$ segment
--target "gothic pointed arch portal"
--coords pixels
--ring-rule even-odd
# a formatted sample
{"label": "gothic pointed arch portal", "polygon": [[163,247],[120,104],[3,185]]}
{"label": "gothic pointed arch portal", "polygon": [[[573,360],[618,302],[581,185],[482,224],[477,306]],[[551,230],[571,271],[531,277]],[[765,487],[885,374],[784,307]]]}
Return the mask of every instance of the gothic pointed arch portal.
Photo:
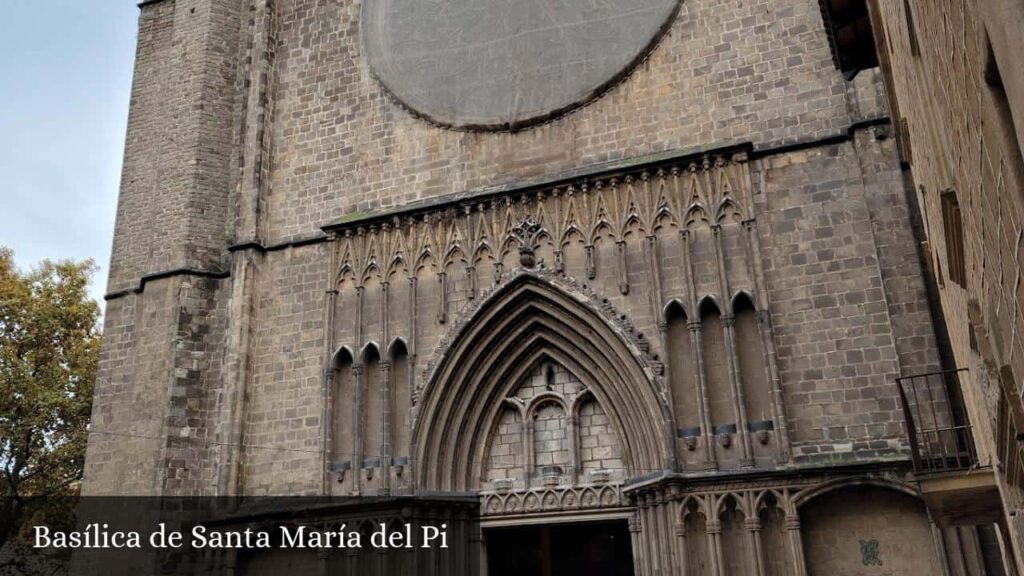
{"label": "gothic pointed arch portal", "polygon": [[[670,412],[664,400],[659,364],[647,354],[643,339],[620,317],[615,317],[606,302],[600,303],[591,291],[563,277],[541,271],[522,271],[479,301],[464,323],[454,325],[429,364],[419,394],[413,425],[413,456],[420,491],[466,491],[480,488],[490,435],[496,433],[495,423],[519,384],[540,366],[557,365],[579,382],[572,399],[563,396],[560,409],[571,412],[590,397],[599,405],[621,447],[621,459],[625,477],[635,478],[671,468]],[[535,398],[534,406],[558,399],[557,392]],[[523,417],[533,417],[524,406]]]}

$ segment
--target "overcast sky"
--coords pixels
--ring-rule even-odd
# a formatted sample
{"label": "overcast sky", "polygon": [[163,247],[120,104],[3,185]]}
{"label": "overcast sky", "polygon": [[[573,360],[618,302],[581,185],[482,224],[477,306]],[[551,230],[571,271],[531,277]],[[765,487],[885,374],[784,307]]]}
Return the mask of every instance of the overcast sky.
{"label": "overcast sky", "polygon": [[91,290],[99,300],[106,285],[130,91],[138,11],[134,0],[0,0],[3,10],[0,20],[0,244],[13,248],[18,265],[26,269],[42,259],[93,258],[100,267]]}

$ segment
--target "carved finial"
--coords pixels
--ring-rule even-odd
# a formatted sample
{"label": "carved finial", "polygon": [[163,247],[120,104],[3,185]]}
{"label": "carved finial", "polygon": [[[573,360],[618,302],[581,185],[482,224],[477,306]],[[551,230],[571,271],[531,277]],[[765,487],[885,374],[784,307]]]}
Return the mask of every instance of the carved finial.
{"label": "carved finial", "polygon": [[535,252],[539,245],[540,237],[544,231],[543,227],[530,217],[528,217],[510,231],[519,244],[520,262],[523,267],[528,268],[532,268],[537,264],[536,259]]}

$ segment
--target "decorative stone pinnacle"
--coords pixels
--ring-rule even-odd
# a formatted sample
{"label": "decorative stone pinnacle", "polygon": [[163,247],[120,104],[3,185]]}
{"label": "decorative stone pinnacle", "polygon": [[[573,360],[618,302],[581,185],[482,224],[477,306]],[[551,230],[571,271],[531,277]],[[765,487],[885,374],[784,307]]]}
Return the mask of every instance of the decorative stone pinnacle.
{"label": "decorative stone pinnacle", "polygon": [[545,229],[538,223],[528,216],[519,224],[511,230],[511,235],[516,239],[519,244],[520,264],[526,268],[534,268],[537,263],[535,252],[539,246],[540,238]]}

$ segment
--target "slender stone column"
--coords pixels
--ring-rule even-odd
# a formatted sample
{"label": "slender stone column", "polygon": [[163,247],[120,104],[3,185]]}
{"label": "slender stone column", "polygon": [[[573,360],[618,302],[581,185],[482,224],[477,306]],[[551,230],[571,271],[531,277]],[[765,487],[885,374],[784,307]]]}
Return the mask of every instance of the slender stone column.
{"label": "slender stone column", "polygon": [[471,264],[466,267],[467,295],[469,301],[475,300],[477,292],[477,286],[476,269],[474,265]]}
{"label": "slender stone column", "polygon": [[793,568],[793,572],[794,576],[806,576],[807,574],[805,557],[802,542],[801,529],[799,517],[794,514],[788,514],[785,518],[784,524],[790,549],[790,561]]}
{"label": "slender stone column", "polygon": [[721,546],[721,521],[716,518],[706,520],[706,531],[708,539],[709,557],[711,564],[711,576],[724,576],[724,558]]}
{"label": "slender stone column", "polygon": [[688,321],[688,327],[690,331],[691,351],[697,365],[698,384],[697,389],[697,403],[701,425],[703,458],[704,456],[703,468],[707,470],[713,470],[718,468],[712,437],[712,432],[706,374],[704,364],[701,337],[701,324],[699,320]]}
{"label": "slender stone column", "polygon": [[738,353],[735,343],[735,317],[730,313],[721,317],[724,330],[728,369],[732,388],[732,395],[734,415],[739,431],[741,456],[740,457],[740,466],[744,468],[753,467],[754,463],[747,417],[743,387],[739,371],[739,364]]}
{"label": "slender stone column", "polygon": [[641,526],[642,530],[641,543],[642,553],[643,557],[642,561],[645,568],[644,574],[652,576],[658,576],[657,570],[658,566],[654,548],[657,546],[657,530],[656,523],[652,522],[652,500],[648,496],[643,498],[644,502],[642,510],[642,519]]}
{"label": "slender stone column", "polygon": [[648,553],[649,571],[653,576],[659,576],[663,573],[662,548],[661,533],[657,515],[658,515],[657,499],[654,494],[650,493],[644,496],[645,504],[645,512],[644,517],[647,536],[645,539],[646,549]]}
{"label": "slender stone column", "polygon": [[323,451],[323,470],[322,495],[330,495],[330,464],[338,459],[336,453],[336,447],[338,440],[335,436],[335,423],[334,419],[337,412],[334,408],[334,404],[338,401],[334,388],[335,378],[335,369],[332,365],[324,369],[323,379],[324,397],[324,408],[321,413],[326,424],[322,427],[323,431],[323,439],[322,443]]}
{"label": "slender stone column", "polygon": [[668,323],[661,319],[658,323],[659,336],[665,359],[663,364],[664,378],[666,383],[665,390],[666,399],[669,406],[669,423],[668,438],[671,451],[671,468],[676,471],[683,471],[683,466],[677,454],[677,432],[679,425],[675,411],[675,402],[672,382],[671,355],[678,352],[669,348],[671,344],[668,337]]}
{"label": "slender stone column", "polygon": [[679,231],[683,247],[682,251],[683,263],[686,279],[687,296],[691,315],[697,315],[696,303],[698,299],[694,277],[694,272],[692,262],[693,250],[691,233],[687,228]]}
{"label": "slender stone column", "polygon": [[754,576],[765,576],[765,566],[761,536],[762,526],[759,518],[755,517],[745,519],[744,526],[747,532],[748,542],[748,547],[750,551],[750,556],[748,560],[754,568]]}
{"label": "slender stone column", "polygon": [[382,490],[384,494],[390,494],[392,453],[391,424],[391,359],[389,317],[390,297],[389,282],[383,281],[381,285],[381,316],[383,340],[383,357],[380,362],[381,374],[382,415],[381,423],[380,470],[382,477]]}
{"label": "slender stone column", "polygon": [[753,460],[748,427],[742,389],[737,351],[735,345],[735,337],[734,318],[731,303],[731,294],[725,264],[722,242],[720,225],[712,226],[714,253],[719,279],[719,290],[721,295],[723,308],[721,317],[724,330],[727,366],[731,385],[734,416],[738,430],[740,451],[740,467],[753,467]]}
{"label": "slender stone column", "polygon": [[673,575],[677,573],[671,526],[671,519],[672,503],[668,501],[665,494],[662,492],[658,494],[658,506],[657,510],[659,525],[659,552],[662,559],[662,574],[667,575]]}
{"label": "slender stone column", "polygon": [[624,295],[628,294],[629,290],[628,274],[628,270],[626,252],[626,244],[625,240],[620,240],[616,242],[617,252],[617,265],[618,285],[620,293]]}
{"label": "slender stone column", "polygon": [[381,455],[379,466],[382,477],[382,490],[385,495],[390,492],[391,447],[390,436],[390,386],[391,362],[383,359],[380,363],[381,379],[382,410],[381,433],[381,446],[378,447]]}
{"label": "slender stone column", "polygon": [[[417,311],[417,284],[418,280],[415,274],[415,270],[411,270],[409,278],[409,300],[408,304],[409,314],[408,353],[407,365],[408,389],[411,399],[411,410],[409,416],[410,420],[415,417],[419,408],[417,404],[418,398],[418,392],[415,385],[415,376],[417,361],[417,336],[418,330]],[[406,446],[406,455],[410,457],[410,461],[406,467],[410,471],[415,470],[416,462],[411,461],[416,451],[412,441],[410,439],[410,445]],[[417,475],[410,472],[407,476],[410,488],[415,492],[417,480]]]}
{"label": "slender stone column", "polygon": [[633,554],[634,570],[635,576],[646,576],[642,560],[641,539],[641,534],[640,523],[637,517],[639,509],[628,520],[629,529]]}
{"label": "slender stone column", "polygon": [[[356,354],[360,353],[362,345],[363,312],[364,294],[364,286],[360,284],[356,288],[357,303],[356,308]],[[357,361],[361,359],[354,359]]]}
{"label": "slender stone column", "polygon": [[439,300],[438,323],[443,324],[447,321],[448,313],[448,289],[447,272],[442,270],[438,273],[439,291],[440,291]]}
{"label": "slender stone column", "polygon": [[677,521],[675,525],[675,545],[677,562],[677,566],[675,569],[675,573],[685,576],[689,576],[688,571],[687,544],[686,539],[687,535],[684,522],[679,515],[676,515]]}
{"label": "slender stone column", "polygon": [[535,457],[533,448],[535,431],[534,426],[534,420],[531,414],[522,411],[524,438],[524,452],[526,468],[524,478],[525,488],[530,488],[535,474]]}
{"label": "slender stone column", "polygon": [[411,361],[415,356],[417,352],[417,284],[418,280],[414,272],[409,278],[410,287],[409,294],[409,348],[408,352],[410,356],[410,374],[415,363]]}
{"label": "slender stone column", "polygon": [[353,404],[353,442],[354,452],[351,470],[353,475],[353,491],[357,494],[361,492],[362,480],[362,469],[364,457],[363,419],[364,413],[363,367],[360,359],[353,362],[352,371],[355,394],[355,400]]}
{"label": "slender stone column", "polygon": [[569,470],[567,471],[574,484],[578,481],[577,474],[581,471],[580,458],[580,451],[579,424],[577,411],[573,410],[568,416],[567,420],[568,424],[567,437],[569,444]]}
{"label": "slender stone column", "polygon": [[486,532],[477,525],[475,529],[475,542],[478,552],[478,561],[475,565],[477,569],[475,573],[479,575],[485,575],[487,572],[487,567],[488,561],[487,554],[488,550],[487,545]]}
{"label": "slender stone column", "polygon": [[660,322],[664,321],[662,314],[662,305],[663,299],[660,269],[658,264],[659,260],[658,256],[659,252],[657,236],[652,234],[647,237],[646,249],[648,262],[649,272],[652,282],[650,296],[653,318]]}
{"label": "slender stone column", "polygon": [[593,280],[596,276],[596,269],[594,256],[595,248],[593,244],[585,244],[585,263],[586,275],[588,279]]}
{"label": "slender stone column", "polygon": [[710,414],[710,410],[700,331],[701,326],[697,306],[698,300],[694,278],[693,262],[693,239],[689,230],[685,229],[680,231],[680,236],[683,247],[682,254],[686,279],[687,297],[689,304],[688,328],[691,336],[691,353],[697,368],[698,381],[696,402],[699,414],[702,440],[703,462],[702,467],[707,470],[713,470],[718,468],[717,460],[714,450]]}
{"label": "slender stone column", "polygon": [[323,345],[325,364],[322,374],[321,397],[320,447],[322,472],[321,485],[321,495],[327,495],[330,491],[330,463],[335,460],[333,453],[333,437],[334,367],[334,320],[339,292],[336,283],[338,251],[338,234],[329,233],[328,252],[327,284],[325,288],[325,300],[323,322],[324,336]]}
{"label": "slender stone column", "polygon": [[763,281],[763,270],[760,264],[760,246],[755,222],[752,218],[743,222],[746,233],[746,246],[748,261],[752,271],[751,276],[754,282],[755,304],[758,316],[763,353],[768,380],[771,384],[774,425],[779,453],[779,461],[786,462],[791,460],[791,450],[780,378],[777,362],[777,355],[774,343],[773,331],[770,314],[768,310],[769,304],[768,294]]}

